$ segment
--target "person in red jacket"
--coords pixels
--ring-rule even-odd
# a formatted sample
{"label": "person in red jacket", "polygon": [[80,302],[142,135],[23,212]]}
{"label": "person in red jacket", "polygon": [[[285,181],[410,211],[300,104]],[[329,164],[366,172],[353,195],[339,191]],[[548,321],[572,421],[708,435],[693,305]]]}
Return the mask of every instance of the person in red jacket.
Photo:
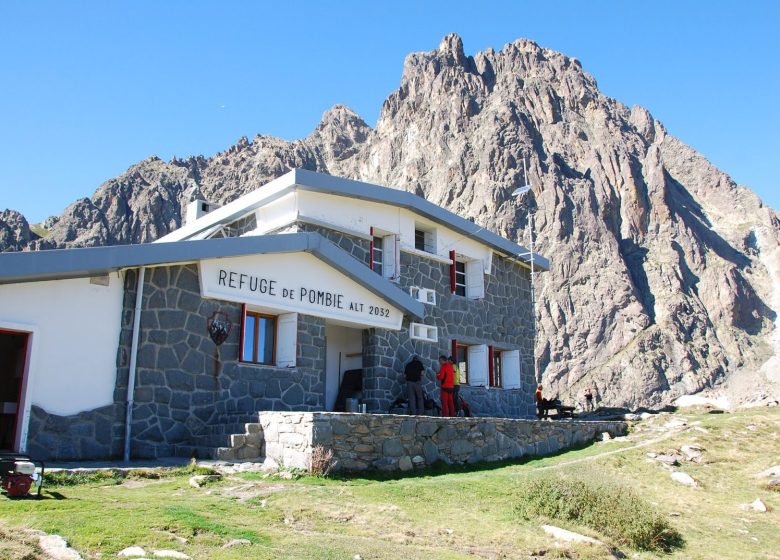
{"label": "person in red jacket", "polygon": [[442,417],[455,417],[455,410],[453,396],[453,392],[454,370],[451,364],[445,356],[439,356],[440,369],[436,377],[440,382],[441,386],[441,391],[440,395],[442,407]]}

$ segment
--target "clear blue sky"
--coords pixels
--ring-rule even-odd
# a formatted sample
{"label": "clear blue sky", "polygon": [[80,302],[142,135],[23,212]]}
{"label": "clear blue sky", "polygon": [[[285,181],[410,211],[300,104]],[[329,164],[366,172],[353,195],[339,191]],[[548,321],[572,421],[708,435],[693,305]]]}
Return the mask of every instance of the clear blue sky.
{"label": "clear blue sky", "polygon": [[373,126],[386,96],[397,87],[406,53],[434,49],[446,33],[459,32],[469,54],[523,37],[580,59],[585,69],[596,78],[603,92],[630,105],[643,104],[675,135],[704,153],[713,163],[759,193],[768,205],[780,210],[780,193],[776,166],[780,152],[780,2],[509,2],[231,2],[223,1],[45,2],[3,0],[0,4],[0,207],[20,210],[33,222],[58,213],[77,197],[90,196],[100,183],[123,172],[129,165],[154,153],[162,158],[200,154],[209,156],[230,146],[242,135],[269,134],[293,140],[309,134],[327,108],[339,102],[351,107]]}

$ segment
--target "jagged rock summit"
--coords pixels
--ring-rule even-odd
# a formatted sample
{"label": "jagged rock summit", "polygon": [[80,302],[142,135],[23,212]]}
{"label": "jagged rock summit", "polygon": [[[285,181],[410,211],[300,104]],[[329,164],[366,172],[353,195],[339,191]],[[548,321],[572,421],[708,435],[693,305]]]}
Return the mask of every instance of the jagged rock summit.
{"label": "jagged rock summit", "polygon": [[[224,204],[296,166],[409,190],[510,238],[527,243],[527,208],[533,212],[539,252],[551,258],[552,269],[539,277],[537,367],[548,391],[573,399],[589,384],[603,403],[631,407],[660,405],[709,387],[744,369],[758,370],[780,344],[780,338],[772,338],[780,294],[780,218],[754,194],[711,165],[702,155],[672,136],[644,108],[627,106],[600,93],[594,80],[577,60],[524,39],[468,57],[459,36],[450,34],[435,51],[408,55],[399,88],[387,97],[374,130],[346,106],[335,105],[306,139],[289,142],[265,136],[246,139],[210,158],[198,157],[165,162],[153,157],[131,166],[126,173],[101,185],[91,198],[81,199],[44,224],[49,234],[38,240],[17,212],[0,214],[0,249],[11,250],[148,242],[179,227],[185,202],[198,196]],[[529,181],[534,193],[518,202],[509,193]]]}

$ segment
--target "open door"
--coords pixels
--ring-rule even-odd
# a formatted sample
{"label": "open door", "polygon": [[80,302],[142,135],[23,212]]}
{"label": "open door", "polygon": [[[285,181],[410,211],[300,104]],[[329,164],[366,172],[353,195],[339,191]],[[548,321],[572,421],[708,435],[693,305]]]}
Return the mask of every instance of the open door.
{"label": "open door", "polygon": [[15,447],[17,432],[21,415],[21,393],[24,380],[29,333],[0,330],[0,450],[7,451],[19,451]]}
{"label": "open door", "polygon": [[[347,377],[346,373],[362,369],[362,330],[326,323],[325,335],[326,339],[325,411],[339,410],[336,405],[340,390]],[[348,397],[355,397],[351,393]],[[343,407],[343,402],[339,404]]]}

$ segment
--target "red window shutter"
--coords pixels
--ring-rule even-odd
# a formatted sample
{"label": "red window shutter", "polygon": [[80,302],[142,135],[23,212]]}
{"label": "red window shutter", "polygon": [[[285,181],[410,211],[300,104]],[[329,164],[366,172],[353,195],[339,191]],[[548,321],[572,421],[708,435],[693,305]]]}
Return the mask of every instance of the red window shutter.
{"label": "red window shutter", "polygon": [[240,330],[240,337],[239,358],[238,356],[239,361],[243,360],[244,352],[245,327],[246,319],[246,314],[247,308],[246,304],[243,304],[242,307],[241,321]]}
{"label": "red window shutter", "polygon": [[450,275],[451,293],[455,295],[456,289],[456,264],[455,266],[456,258],[456,254],[454,250],[449,251],[450,262],[451,260],[450,267]]}
{"label": "red window shutter", "polygon": [[494,373],[494,350],[492,345],[488,345],[488,364],[489,382],[489,386],[491,387],[495,386]]}

